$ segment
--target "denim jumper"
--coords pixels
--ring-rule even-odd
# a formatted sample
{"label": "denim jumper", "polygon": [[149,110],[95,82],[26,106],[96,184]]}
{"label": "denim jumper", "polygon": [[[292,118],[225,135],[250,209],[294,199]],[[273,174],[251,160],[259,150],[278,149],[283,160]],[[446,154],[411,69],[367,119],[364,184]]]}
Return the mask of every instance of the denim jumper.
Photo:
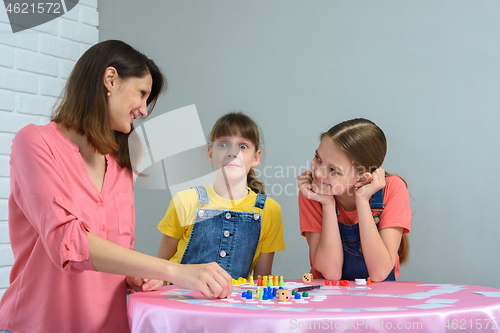
{"label": "denim jumper", "polygon": [[188,243],[181,260],[181,264],[198,264],[216,262],[235,279],[248,277],[260,237],[262,213],[268,195],[258,194],[254,206],[254,212],[239,212],[222,209],[204,209],[209,203],[208,195],[205,187],[195,186],[198,196],[198,207],[196,211],[192,229]]}
{"label": "denim jumper", "polygon": [[[357,278],[367,278],[369,275],[361,248],[361,240],[359,230],[359,223],[348,225],[339,221],[338,224],[343,248],[344,260],[342,270],[342,280],[354,280]],[[383,188],[370,197],[370,205],[375,223],[378,225],[380,220],[380,216],[384,208],[383,199]],[[384,281],[395,281],[394,268]],[[337,216],[339,213],[337,209]]]}

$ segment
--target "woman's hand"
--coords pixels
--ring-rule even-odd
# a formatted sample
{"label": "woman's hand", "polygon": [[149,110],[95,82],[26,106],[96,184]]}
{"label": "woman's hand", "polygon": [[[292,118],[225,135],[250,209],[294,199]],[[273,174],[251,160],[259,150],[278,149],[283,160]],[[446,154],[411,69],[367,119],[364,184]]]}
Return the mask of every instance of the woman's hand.
{"label": "woman's hand", "polygon": [[385,171],[381,166],[371,173],[371,174],[367,172],[363,174],[359,182],[355,186],[356,190],[355,191],[356,200],[370,200],[371,196],[379,190],[385,187],[386,182],[385,179]]}
{"label": "woman's hand", "polygon": [[163,281],[161,280],[147,279],[143,278],[139,278],[127,276],[126,279],[127,285],[128,283],[129,288],[135,291],[152,291],[157,290],[163,285]]}
{"label": "woman's hand", "polygon": [[327,195],[319,194],[313,191],[312,182],[313,182],[312,171],[307,170],[297,177],[297,184],[300,190],[304,196],[308,199],[317,201],[321,203],[322,205],[335,204],[335,200],[333,199],[333,195]]}
{"label": "woman's hand", "polygon": [[212,262],[207,264],[178,264],[172,265],[171,271],[169,275],[169,281],[175,285],[184,288],[200,291],[205,297],[218,298],[230,297],[232,290],[232,279],[230,275],[215,262]]}

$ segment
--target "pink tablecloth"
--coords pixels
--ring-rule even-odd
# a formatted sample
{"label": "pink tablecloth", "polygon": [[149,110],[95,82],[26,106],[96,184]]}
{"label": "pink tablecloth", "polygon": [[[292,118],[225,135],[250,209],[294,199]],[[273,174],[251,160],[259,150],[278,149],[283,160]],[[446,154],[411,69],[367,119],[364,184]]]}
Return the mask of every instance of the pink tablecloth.
{"label": "pink tablecloth", "polygon": [[[241,291],[236,289],[230,300],[206,299],[199,293],[173,286],[163,287],[154,292],[140,292],[129,297],[128,313],[131,331],[135,333],[172,332],[255,332],[259,333],[272,332],[420,332],[500,332],[500,290],[486,287],[446,284],[435,284],[408,282],[389,282],[375,283],[370,286],[358,286],[351,283],[350,287],[326,287],[323,280],[315,280],[313,284],[322,284],[320,291],[313,291],[306,303],[298,303],[293,300],[289,305],[275,301],[269,302],[241,299]],[[296,281],[286,281],[292,284]]]}

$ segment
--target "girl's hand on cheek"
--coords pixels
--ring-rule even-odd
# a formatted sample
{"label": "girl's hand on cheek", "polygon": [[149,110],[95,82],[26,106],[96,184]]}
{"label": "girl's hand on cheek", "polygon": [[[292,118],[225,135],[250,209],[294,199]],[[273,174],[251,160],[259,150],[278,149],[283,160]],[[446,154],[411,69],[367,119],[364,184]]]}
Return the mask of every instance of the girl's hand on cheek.
{"label": "girl's hand on cheek", "polygon": [[356,196],[356,200],[370,200],[371,196],[379,190],[385,187],[386,182],[385,181],[385,171],[381,166],[372,173],[365,173],[361,178],[359,182],[355,185],[356,189],[355,194]]}
{"label": "girl's hand on cheek", "polygon": [[302,193],[307,199],[314,200],[319,202],[323,205],[330,204],[335,204],[335,200],[333,199],[333,195],[324,195],[314,192],[312,185],[313,180],[312,176],[312,172],[308,170],[303,173],[297,177],[297,184],[299,188]]}
{"label": "girl's hand on cheek", "polygon": [[300,174],[297,178],[297,184],[302,193],[308,198],[307,193],[311,192],[312,186],[312,172],[308,170]]}

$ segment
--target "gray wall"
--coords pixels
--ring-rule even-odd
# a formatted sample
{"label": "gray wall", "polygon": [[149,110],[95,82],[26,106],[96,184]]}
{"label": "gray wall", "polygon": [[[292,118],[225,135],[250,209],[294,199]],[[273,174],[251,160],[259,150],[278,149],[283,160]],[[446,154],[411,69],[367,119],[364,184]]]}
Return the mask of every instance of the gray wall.
{"label": "gray wall", "polygon": [[[130,43],[157,61],[168,77],[169,91],[158,103],[155,115],[195,103],[206,135],[219,115],[235,109],[247,112],[259,122],[265,137],[265,158],[259,169],[266,167],[268,177],[261,177],[272,185],[270,193],[282,206],[287,250],[275,256],[274,273],[295,279],[309,269],[307,243],[300,235],[295,180],[300,167],[308,166],[318,143],[318,135],[340,121],[356,117],[366,117],[376,122],[385,132],[389,143],[384,169],[404,176],[409,185],[413,210],[410,263],[402,268],[400,280],[469,284],[500,287],[498,257],[499,249],[500,183],[498,175],[499,156],[500,62],[500,25],[498,21],[500,1],[419,0],[399,1],[336,1],[262,0],[254,1],[217,0],[150,1],[99,1],[100,39],[121,39]],[[136,189],[137,249],[155,255],[161,235],[155,226],[165,213],[170,197],[167,191]],[[287,187],[289,195],[279,192]]]}

